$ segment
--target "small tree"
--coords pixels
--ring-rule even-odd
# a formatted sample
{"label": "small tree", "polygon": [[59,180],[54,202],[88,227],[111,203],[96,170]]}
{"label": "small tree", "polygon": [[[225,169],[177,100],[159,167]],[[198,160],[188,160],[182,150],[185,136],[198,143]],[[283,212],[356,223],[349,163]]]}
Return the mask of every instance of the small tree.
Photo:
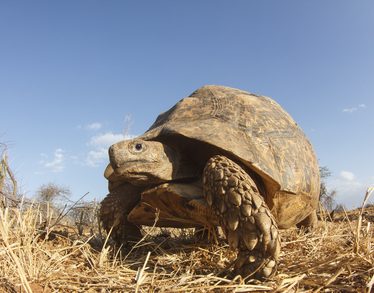
{"label": "small tree", "polygon": [[83,235],[84,229],[85,227],[90,229],[91,234],[93,234],[94,229],[96,224],[97,224],[97,214],[99,206],[97,202],[96,201],[93,201],[89,202],[83,202],[81,203],[77,206],[72,209],[69,213],[70,216],[74,222],[77,228],[78,232],[79,235]]}
{"label": "small tree", "polygon": [[344,212],[345,209],[346,211],[346,207],[342,204],[337,204],[334,210],[336,212]]}
{"label": "small tree", "polygon": [[17,192],[18,194],[17,186],[17,182],[13,173],[8,163],[7,148],[5,144],[0,143],[0,148],[2,151],[0,158],[0,200],[2,205],[7,206],[9,199],[13,204],[17,204]]}
{"label": "small tree", "polygon": [[336,205],[335,199],[334,199],[337,193],[336,190],[328,191],[326,184],[325,179],[332,175],[330,171],[326,166],[322,166],[321,168],[320,166],[320,176],[321,180],[320,187],[320,193],[319,198],[321,203],[323,207],[329,211],[333,210],[335,205]]}
{"label": "small tree", "polygon": [[48,183],[40,186],[36,193],[37,198],[39,201],[42,214],[42,218],[41,225],[40,229],[44,231],[48,237],[51,228],[59,222],[63,217],[63,213],[66,207],[59,206],[56,201],[58,199],[68,200],[67,198],[71,193],[69,188],[60,186],[56,184],[52,183]]}
{"label": "small tree", "polygon": [[37,194],[38,197],[41,202],[49,203],[50,204],[56,200],[58,198],[64,197],[68,197],[71,193],[70,189],[66,187],[60,186],[56,184],[52,183],[48,183],[43,185],[38,189]]}

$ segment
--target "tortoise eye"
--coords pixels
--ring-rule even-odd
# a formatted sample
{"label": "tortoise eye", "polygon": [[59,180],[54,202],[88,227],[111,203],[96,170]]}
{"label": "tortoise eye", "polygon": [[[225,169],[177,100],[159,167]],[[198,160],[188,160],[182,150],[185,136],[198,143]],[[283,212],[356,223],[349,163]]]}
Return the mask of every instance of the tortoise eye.
{"label": "tortoise eye", "polygon": [[137,151],[141,151],[143,149],[143,145],[141,143],[137,143],[136,145],[135,143],[135,150]]}
{"label": "tortoise eye", "polygon": [[146,151],[147,147],[146,143],[144,143],[141,141],[132,141],[128,146],[130,152],[134,154],[139,154],[145,151]]}

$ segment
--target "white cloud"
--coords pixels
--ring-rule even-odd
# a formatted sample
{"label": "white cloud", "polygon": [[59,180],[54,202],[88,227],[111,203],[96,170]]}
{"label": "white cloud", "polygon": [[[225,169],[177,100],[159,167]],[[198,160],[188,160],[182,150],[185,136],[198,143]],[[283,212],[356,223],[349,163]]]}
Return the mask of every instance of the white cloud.
{"label": "white cloud", "polygon": [[108,149],[106,148],[99,148],[101,149],[93,150],[89,151],[87,155],[86,162],[87,165],[91,167],[95,167],[105,162],[105,160],[108,164]]}
{"label": "white cloud", "polygon": [[340,176],[343,180],[352,181],[355,179],[355,175],[352,172],[348,171],[344,171],[344,170],[340,172]]}
{"label": "white cloud", "polygon": [[90,146],[93,148],[87,154],[86,160],[86,164],[91,167],[95,167],[100,165],[104,163],[108,163],[108,148],[113,144],[118,142],[122,140],[131,139],[136,136],[130,135],[126,135],[119,133],[107,132],[102,134],[96,135],[91,138],[88,144]]}
{"label": "white cloud", "polygon": [[90,130],[94,130],[94,131],[102,129],[103,126],[102,123],[98,122],[94,122],[92,123],[83,125],[79,125],[78,124],[77,129]]}
{"label": "white cloud", "polygon": [[358,110],[357,107],[353,107],[351,108],[347,108],[343,109],[343,112],[347,112],[350,113],[354,112]]}
{"label": "white cloud", "polygon": [[[51,161],[47,161],[43,160],[41,162],[45,168],[46,168],[53,172],[61,172],[64,170],[65,166],[64,167],[65,158],[64,151],[60,148],[59,148],[55,150],[53,159]],[[41,154],[43,155],[41,156],[45,158],[45,154]]]}
{"label": "white cloud", "polygon": [[41,163],[48,158],[48,155],[44,153],[40,153],[40,155],[42,159],[43,160],[39,162]]}
{"label": "white cloud", "polygon": [[336,190],[337,194],[335,200],[339,204],[344,204],[348,208],[356,208],[361,205],[367,188],[370,184],[371,179],[369,178],[359,180],[352,171],[342,170],[338,176],[332,177],[327,180],[327,185],[329,190]]}
{"label": "white cloud", "polygon": [[352,113],[362,109],[365,109],[366,107],[366,105],[362,103],[360,104],[357,106],[356,106],[349,108],[345,108],[341,111],[347,113]]}
{"label": "white cloud", "polygon": [[122,140],[126,139],[126,136],[122,134],[119,133],[117,134],[110,132],[108,132],[106,133],[94,136],[91,138],[89,144],[93,146],[100,147],[108,147],[113,144]]}
{"label": "white cloud", "polygon": [[91,130],[98,130],[102,128],[102,124],[98,122],[93,122],[93,123],[86,125],[86,129]]}

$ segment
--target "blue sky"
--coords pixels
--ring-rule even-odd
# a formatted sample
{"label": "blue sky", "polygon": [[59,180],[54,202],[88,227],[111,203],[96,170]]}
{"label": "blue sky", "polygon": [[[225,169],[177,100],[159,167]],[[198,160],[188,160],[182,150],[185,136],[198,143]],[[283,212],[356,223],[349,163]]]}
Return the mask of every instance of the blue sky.
{"label": "blue sky", "polygon": [[0,1],[0,141],[8,144],[10,161],[25,194],[32,196],[40,185],[51,182],[70,187],[74,199],[90,191],[89,198],[101,199],[106,193],[106,182],[102,175],[107,161],[106,150],[109,144],[128,135],[142,134],[151,124],[159,113],[168,109],[180,99],[204,84],[217,84],[229,86],[272,97],[290,113],[307,134],[314,146],[321,165],[326,166],[333,172],[328,185],[338,191],[337,201],[352,207],[360,205],[366,187],[374,184],[373,134],[374,84],[374,1],[117,1],[66,1]]}

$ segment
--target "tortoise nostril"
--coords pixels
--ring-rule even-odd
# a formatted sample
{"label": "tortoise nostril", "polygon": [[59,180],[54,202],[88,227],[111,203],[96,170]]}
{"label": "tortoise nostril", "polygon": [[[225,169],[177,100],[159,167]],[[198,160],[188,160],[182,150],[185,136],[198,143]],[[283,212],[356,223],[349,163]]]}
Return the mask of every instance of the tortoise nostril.
{"label": "tortoise nostril", "polygon": [[109,155],[113,155],[114,152],[113,147],[114,146],[110,146],[109,149]]}
{"label": "tortoise nostril", "polygon": [[108,150],[109,156],[109,161],[113,168],[119,168],[124,165],[125,159],[124,154],[122,149],[115,145],[111,145]]}
{"label": "tortoise nostril", "polygon": [[116,151],[114,146],[110,146],[108,151],[110,163],[115,167],[118,167],[119,165],[116,158]]}

